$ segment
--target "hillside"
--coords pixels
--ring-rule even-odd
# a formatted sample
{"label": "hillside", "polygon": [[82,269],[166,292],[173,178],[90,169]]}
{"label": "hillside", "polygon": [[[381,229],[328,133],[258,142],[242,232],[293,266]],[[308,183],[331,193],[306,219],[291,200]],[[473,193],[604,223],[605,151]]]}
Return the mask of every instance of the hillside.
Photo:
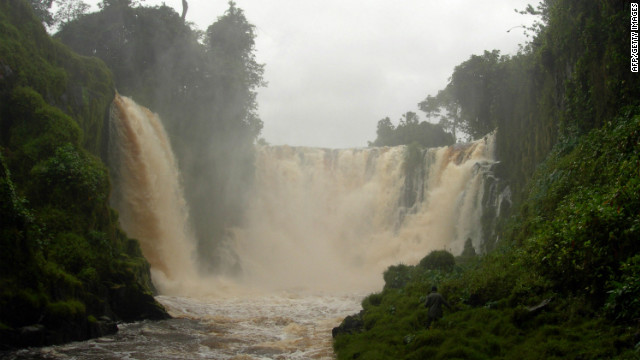
{"label": "hillside", "polygon": [[115,320],[129,321],[148,318],[167,318],[167,314],[153,298],[148,264],[142,256],[137,241],[129,238],[118,228],[118,214],[108,207],[110,187],[107,169],[99,156],[105,151],[107,133],[105,126],[114,92],[114,87],[110,72],[101,60],[76,55],[58,41],[52,40],[24,0],[1,0],[0,5],[0,310],[1,347],[50,344],[83,339],[115,331]]}

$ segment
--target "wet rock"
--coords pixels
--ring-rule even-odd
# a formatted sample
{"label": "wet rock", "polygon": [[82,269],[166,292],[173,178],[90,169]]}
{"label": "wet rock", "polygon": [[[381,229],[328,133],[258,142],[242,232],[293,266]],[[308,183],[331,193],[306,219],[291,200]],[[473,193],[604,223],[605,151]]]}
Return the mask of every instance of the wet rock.
{"label": "wet rock", "polygon": [[335,339],[335,337],[341,334],[350,334],[363,331],[364,327],[363,316],[364,310],[359,313],[355,315],[350,315],[345,318],[339,326],[332,329],[332,335]]}
{"label": "wet rock", "polygon": [[13,329],[3,329],[0,333],[0,350],[7,350],[30,347],[37,347],[61,344],[76,341],[83,341],[88,339],[110,335],[115,333],[119,330],[116,324],[111,318],[104,316],[99,319],[94,321],[86,320],[81,321],[70,319],[60,322],[56,326],[40,324],[35,324]]}
{"label": "wet rock", "polygon": [[45,344],[46,338],[46,329],[44,325],[40,324],[36,324],[23,327],[18,330],[19,340],[20,343],[30,346],[40,346]]}
{"label": "wet rock", "polygon": [[161,320],[171,318],[164,308],[156,301],[152,295],[148,293],[144,293],[138,289],[128,286],[116,286],[111,288],[110,295],[110,306],[119,318],[125,321],[136,321],[148,319],[151,320]]}
{"label": "wet rock", "polygon": [[113,320],[106,316],[101,316],[96,323],[90,323],[90,337],[92,338],[101,337],[109,335],[115,334],[118,330],[117,324]]}

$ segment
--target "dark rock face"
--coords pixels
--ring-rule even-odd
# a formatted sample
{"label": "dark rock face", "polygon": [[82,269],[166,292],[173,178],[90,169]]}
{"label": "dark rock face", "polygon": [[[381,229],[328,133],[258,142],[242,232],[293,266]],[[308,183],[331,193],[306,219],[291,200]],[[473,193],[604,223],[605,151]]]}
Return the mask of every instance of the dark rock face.
{"label": "dark rock face", "polygon": [[512,205],[511,196],[511,189],[507,181],[494,176],[502,171],[500,162],[496,162],[485,168],[478,167],[478,171],[482,171],[485,181],[483,195],[481,202],[482,206],[482,219],[481,219],[483,239],[482,247],[480,250],[484,253],[490,252],[495,246],[498,240],[497,230],[498,224],[498,220],[506,217],[510,210]]}
{"label": "dark rock face", "polygon": [[346,317],[339,326],[332,329],[332,337],[336,337],[341,334],[350,334],[363,331],[364,329],[364,323],[362,318],[364,310],[359,313],[355,315],[351,315]]}
{"label": "dark rock face", "polygon": [[90,326],[90,332],[89,334],[90,338],[94,338],[114,334],[119,330],[116,323],[108,317],[102,316],[98,321]]}
{"label": "dark rock face", "polygon": [[74,322],[70,321],[55,329],[48,328],[42,324],[35,324],[12,330],[3,330],[0,334],[2,339],[0,342],[0,350],[6,350],[16,348],[46,346],[75,341],[81,341],[113,334],[117,332],[118,328],[115,322],[106,316],[102,316],[99,320],[94,321]]}
{"label": "dark rock face", "polygon": [[[498,239],[497,231],[499,219],[506,217],[511,207],[511,189],[509,183],[497,175],[505,172],[500,161],[477,159],[472,170],[472,177],[478,180],[482,189],[477,190],[478,197],[473,207],[481,207],[480,232],[471,236],[475,252],[486,253],[494,249]],[[425,191],[429,190],[425,186],[429,181],[430,169],[441,161],[459,164],[472,160],[476,142],[464,144],[456,144],[448,147],[445,155],[438,155],[436,149],[422,149],[416,150],[415,158],[411,161],[407,158],[403,191],[398,204],[398,219],[395,225],[397,231],[406,216],[419,210],[421,205],[428,196]],[[461,196],[467,197],[475,197],[477,193],[467,188]],[[488,148],[493,146],[488,143],[493,141],[493,134],[488,134],[483,140]]]}
{"label": "dark rock face", "polygon": [[118,317],[124,321],[137,321],[146,319],[155,320],[161,320],[171,318],[169,314],[155,300],[151,294],[142,292],[137,289],[133,289],[130,287],[117,287],[110,290],[110,305],[112,309],[116,309],[115,311]]}

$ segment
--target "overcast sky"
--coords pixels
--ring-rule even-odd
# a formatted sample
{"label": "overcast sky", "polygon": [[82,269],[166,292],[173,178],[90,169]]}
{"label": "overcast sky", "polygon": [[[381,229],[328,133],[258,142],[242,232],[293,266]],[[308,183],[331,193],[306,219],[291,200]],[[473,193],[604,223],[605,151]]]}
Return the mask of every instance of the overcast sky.
{"label": "overcast sky", "polygon": [[[269,85],[258,92],[259,113],[264,123],[262,135],[268,143],[337,148],[362,147],[374,139],[377,122],[388,115],[396,125],[403,112],[414,111],[424,118],[416,104],[445,86],[455,66],[475,54],[481,54],[485,50],[499,49],[504,54],[515,54],[526,38],[521,27],[507,32],[512,27],[532,23],[532,17],[518,14],[513,9],[524,9],[528,3],[538,4],[536,0],[235,0],[257,31],[256,48],[257,61],[266,65],[264,76]],[[203,31],[228,9],[228,0],[189,0],[187,19]],[[181,0],[164,0],[166,4],[182,13]],[[163,1],[147,0],[142,2],[145,6],[160,5]]]}

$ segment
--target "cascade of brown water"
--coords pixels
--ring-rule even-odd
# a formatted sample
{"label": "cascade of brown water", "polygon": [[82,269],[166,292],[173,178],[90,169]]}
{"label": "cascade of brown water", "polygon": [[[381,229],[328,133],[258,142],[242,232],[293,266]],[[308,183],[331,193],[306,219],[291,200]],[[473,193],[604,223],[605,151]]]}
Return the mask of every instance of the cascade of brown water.
{"label": "cascade of brown water", "polygon": [[[232,231],[231,249],[239,260],[245,285],[267,289],[296,288],[331,290],[376,290],[381,284],[381,272],[390,265],[399,263],[414,264],[431,250],[447,249],[458,255],[469,237],[477,250],[481,250],[484,183],[493,160],[493,135],[473,143],[426,150],[423,154],[423,162],[414,168],[412,181],[407,182],[404,161],[407,149],[403,147],[335,150],[281,146],[257,148],[255,186],[251,191],[251,200],[244,225]],[[125,97],[116,96],[112,111],[110,157],[114,187],[111,204],[120,212],[120,223],[130,236],[139,240],[144,254],[151,264],[154,282],[162,293],[201,294],[221,286],[220,279],[205,279],[197,275],[193,254],[195,242],[188,226],[188,211],[183,197],[175,158],[158,116]]]}
{"label": "cascade of brown water", "polygon": [[126,97],[116,95],[111,111],[110,128],[110,148],[109,159],[114,190],[111,199],[112,206],[119,212],[120,223],[129,236],[139,240],[142,251],[151,266],[154,283],[163,294],[178,291],[179,285],[196,278],[192,256],[194,249],[194,240],[188,225],[188,210],[183,196],[178,168],[167,136],[157,115]]}
{"label": "cascade of brown water", "polygon": [[493,136],[472,143],[428,150],[423,153],[423,163],[419,167],[419,180],[410,191],[422,193],[410,209],[403,208],[401,199],[405,191],[405,147],[336,150],[285,146],[259,147],[257,153],[256,181],[245,227],[235,230],[235,251],[240,257],[247,281],[257,285],[277,288],[290,287],[342,289],[376,289],[381,283],[381,273],[387,266],[398,263],[414,264],[431,250],[447,249],[459,255],[467,238],[471,238],[478,249],[481,236],[482,199],[484,178],[480,167],[493,163]]}

